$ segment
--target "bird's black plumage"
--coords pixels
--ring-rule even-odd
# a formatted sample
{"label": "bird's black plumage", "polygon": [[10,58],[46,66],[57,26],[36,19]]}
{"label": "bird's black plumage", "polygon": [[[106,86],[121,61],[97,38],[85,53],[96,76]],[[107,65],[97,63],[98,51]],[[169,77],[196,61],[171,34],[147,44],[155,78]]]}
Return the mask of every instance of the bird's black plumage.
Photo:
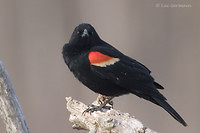
{"label": "bird's black plumage", "polygon": [[184,121],[181,117],[166,101],[166,99],[157,89],[164,89],[160,84],[156,83],[151,75],[150,76],[151,71],[146,67],[142,64],[135,60],[125,55],[115,48],[104,41],[100,39],[100,38],[94,28],[89,24],[81,24],[76,27],[70,39],[69,43],[65,44],[62,52],[65,62],[76,78],[80,81],[86,86],[95,92],[104,95],[113,97],[118,96],[125,94],[131,93],[150,101],[158,105],[163,108],[178,121],[185,126],[188,124]]}

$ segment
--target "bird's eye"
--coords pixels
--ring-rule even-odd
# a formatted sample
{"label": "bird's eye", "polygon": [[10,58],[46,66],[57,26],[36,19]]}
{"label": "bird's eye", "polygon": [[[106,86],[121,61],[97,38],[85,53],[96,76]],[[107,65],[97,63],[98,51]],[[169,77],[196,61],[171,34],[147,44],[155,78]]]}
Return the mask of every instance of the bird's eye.
{"label": "bird's eye", "polygon": [[77,30],[77,34],[80,34],[79,30],[78,32]]}
{"label": "bird's eye", "polygon": [[90,35],[93,35],[93,32],[89,32]]}

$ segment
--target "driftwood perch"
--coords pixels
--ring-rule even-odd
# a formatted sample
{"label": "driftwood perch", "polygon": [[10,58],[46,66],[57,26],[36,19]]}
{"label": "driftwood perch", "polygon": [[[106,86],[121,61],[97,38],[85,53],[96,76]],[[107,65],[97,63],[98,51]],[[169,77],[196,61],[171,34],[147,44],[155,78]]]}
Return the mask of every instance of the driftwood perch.
{"label": "driftwood perch", "polygon": [[[111,109],[102,109],[102,111],[88,112],[83,112],[89,107],[82,103],[83,102],[77,101],[75,100],[70,97],[66,97],[68,111],[71,112],[70,116],[69,121],[73,123],[73,127],[74,129],[83,130],[89,130],[89,133],[156,133],[156,132],[148,128],[138,120],[131,116],[127,113],[123,113],[119,111],[113,109],[112,106],[113,106],[111,102],[110,105]],[[100,95],[97,99],[93,104],[98,105],[107,97]]]}
{"label": "driftwood perch", "polygon": [[2,119],[6,125],[6,129],[8,133],[29,133],[29,131],[21,108],[12,84],[7,72],[4,67],[1,61],[0,62],[0,115]]}

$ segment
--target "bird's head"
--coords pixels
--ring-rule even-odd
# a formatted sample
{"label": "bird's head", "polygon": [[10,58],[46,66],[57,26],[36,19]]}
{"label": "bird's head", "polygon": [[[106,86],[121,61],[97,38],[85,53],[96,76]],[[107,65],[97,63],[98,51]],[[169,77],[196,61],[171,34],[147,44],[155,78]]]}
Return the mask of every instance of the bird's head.
{"label": "bird's head", "polygon": [[74,29],[74,30],[70,39],[69,43],[73,45],[75,45],[79,47],[82,47],[87,48],[91,47],[97,43],[96,41],[100,40],[100,39],[97,33],[93,27],[93,26],[89,24],[84,23],[79,25]]}

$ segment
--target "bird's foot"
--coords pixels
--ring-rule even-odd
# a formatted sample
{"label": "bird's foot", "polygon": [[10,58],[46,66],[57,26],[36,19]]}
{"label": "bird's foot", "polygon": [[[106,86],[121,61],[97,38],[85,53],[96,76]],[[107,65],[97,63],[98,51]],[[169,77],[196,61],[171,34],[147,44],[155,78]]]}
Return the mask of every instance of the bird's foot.
{"label": "bird's foot", "polygon": [[110,102],[114,97],[110,97],[107,99],[101,104],[99,106],[95,105],[91,105],[87,108],[89,109],[87,109],[82,113],[85,114],[83,113],[88,112],[101,111],[102,109],[102,108],[110,110],[109,109],[113,107],[111,106],[106,106],[106,104]]}
{"label": "bird's foot", "polygon": [[108,109],[108,110],[112,107],[108,106],[101,106],[103,105],[98,106],[94,105],[91,105],[87,108],[89,109],[87,109],[82,113],[88,112],[101,111],[103,109]]}

